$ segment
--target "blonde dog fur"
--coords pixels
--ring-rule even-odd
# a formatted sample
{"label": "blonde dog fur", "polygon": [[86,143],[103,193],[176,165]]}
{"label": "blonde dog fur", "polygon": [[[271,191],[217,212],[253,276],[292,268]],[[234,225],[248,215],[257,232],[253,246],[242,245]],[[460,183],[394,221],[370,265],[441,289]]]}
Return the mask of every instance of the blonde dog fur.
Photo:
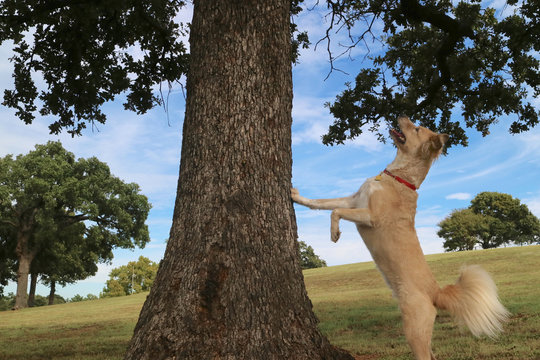
{"label": "blonde dog fur", "polygon": [[417,127],[406,117],[401,116],[398,120],[401,132],[392,129],[391,134],[397,147],[397,156],[386,168],[390,174],[382,173],[378,176],[367,179],[356,193],[348,197],[332,199],[308,199],[300,195],[296,189],[292,188],[292,199],[297,203],[315,209],[331,209],[331,238],[335,243],[340,237],[339,222],[342,219],[354,222],[380,271],[399,302],[406,338],[417,360],[435,360],[431,347],[431,337],[437,308],[448,310],[460,324],[466,325],[475,336],[486,335],[492,337],[502,330],[501,324],[509,314],[499,301],[495,284],[488,273],[478,266],[464,267],[456,284],[440,288],[425,260],[415,230],[415,217],[418,193],[395,178],[403,179],[418,188],[424,180],[433,162],[441,153],[448,138],[447,134],[437,134],[424,127]]}

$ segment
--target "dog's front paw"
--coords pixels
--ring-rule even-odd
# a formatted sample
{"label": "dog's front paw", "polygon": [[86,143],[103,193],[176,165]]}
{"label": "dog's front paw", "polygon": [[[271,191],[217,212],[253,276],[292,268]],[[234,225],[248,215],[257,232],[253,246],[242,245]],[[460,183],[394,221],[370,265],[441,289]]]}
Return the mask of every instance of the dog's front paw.
{"label": "dog's front paw", "polygon": [[293,201],[298,203],[300,198],[300,196],[299,191],[295,188],[291,188],[291,197]]}
{"label": "dog's front paw", "polygon": [[341,233],[338,228],[338,230],[331,230],[331,240],[335,243],[339,240]]}
{"label": "dog's front paw", "polygon": [[339,222],[340,218],[338,212],[339,211],[333,210],[331,214],[331,239],[333,242],[337,242],[339,240],[341,233],[339,229]]}

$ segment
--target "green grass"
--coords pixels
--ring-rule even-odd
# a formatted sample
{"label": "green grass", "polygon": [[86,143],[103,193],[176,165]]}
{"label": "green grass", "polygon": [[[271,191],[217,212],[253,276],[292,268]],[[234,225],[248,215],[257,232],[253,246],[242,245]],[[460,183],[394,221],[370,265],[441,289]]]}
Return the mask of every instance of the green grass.
{"label": "green grass", "polygon": [[[498,286],[502,301],[512,313],[512,317],[501,336],[494,340],[485,338],[477,339],[457,327],[447,314],[440,313],[436,321],[432,346],[438,358],[450,360],[481,360],[485,359],[512,360],[540,360],[540,246],[523,247],[434,255],[426,257],[440,285],[454,283],[458,276],[460,267],[465,264],[480,264],[493,275]],[[12,360],[53,359],[121,359],[130,338],[146,294],[139,294],[126,297],[89,301],[21,310],[16,312],[0,312],[0,359]],[[320,327],[333,343],[348,350],[360,359],[400,360],[412,358],[401,329],[401,322],[397,304],[372,262],[304,271],[305,281],[316,312],[321,322]]]}
{"label": "green grass", "polygon": [[[498,286],[501,300],[513,315],[501,336],[494,340],[485,338],[477,339],[457,327],[446,313],[440,312],[436,322],[433,340],[433,348],[437,358],[451,360],[509,359],[518,360],[540,360],[540,246],[523,247],[454,253],[425,256],[441,287],[455,282],[459,274],[459,269],[466,264],[479,264],[492,274]],[[401,329],[400,315],[396,302],[372,262],[322,269],[307,270],[304,274],[314,308],[321,322],[321,329],[335,345],[345,348],[362,359],[413,359]]]}

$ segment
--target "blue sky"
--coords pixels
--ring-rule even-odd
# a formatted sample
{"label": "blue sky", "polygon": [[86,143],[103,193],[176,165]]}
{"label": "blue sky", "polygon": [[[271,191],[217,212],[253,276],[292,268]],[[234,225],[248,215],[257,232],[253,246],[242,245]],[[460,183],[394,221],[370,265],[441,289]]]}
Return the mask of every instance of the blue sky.
{"label": "blue sky", "polygon": [[[48,134],[49,119],[38,117],[33,125],[27,126],[17,119],[11,109],[0,107],[0,155],[26,153],[47,140],[61,140],[65,148],[79,157],[96,156],[110,166],[112,173],[128,182],[137,182],[153,206],[147,222],[150,230],[151,241],[144,249],[128,250],[117,250],[112,264],[100,264],[97,276],[57,290],[58,295],[69,297],[102,291],[111,269],[125,264],[143,255],[156,262],[162,258],[171,223],[179,169],[182,122],[184,113],[184,98],[180,89],[175,87],[169,98],[169,114],[158,108],[142,116],[122,110],[122,98],[106,105],[107,123],[86,131],[82,137],[72,139],[69,135],[53,136]],[[330,69],[324,43],[316,49],[303,50],[299,65],[294,67],[293,136],[293,183],[304,196],[313,198],[345,196],[355,192],[366,178],[376,175],[394,158],[395,150],[391,144],[381,144],[370,132],[344,145],[330,147],[322,145],[320,139],[333,120],[324,103],[332,100],[367,62],[362,62],[367,51],[363,48],[355,49],[350,58],[344,57],[335,64],[350,75],[335,71],[324,81]],[[481,191],[495,191],[507,193],[522,200],[536,216],[540,216],[540,127],[520,135],[510,135],[507,130],[512,118],[501,118],[488,137],[483,138],[473,130],[469,130],[470,144],[468,148],[451,148],[448,154],[437,161],[419,191],[418,211],[416,220],[417,230],[424,252],[428,254],[443,252],[442,240],[436,236],[437,224],[454,209],[467,207],[474,196]],[[295,205],[300,239],[308,243],[330,266],[372,260],[353,224],[341,222],[342,237],[336,245],[330,241],[329,224],[329,212],[309,210]],[[300,27],[309,31],[312,43],[323,36],[325,19],[322,12],[312,11],[297,19]],[[12,88],[9,43],[0,47],[0,89]],[[371,55],[381,49],[377,42],[369,44]],[[191,16],[188,11],[179,15],[180,20],[186,21]],[[45,295],[49,290],[43,286],[38,286],[37,293]],[[339,47],[337,39],[333,44],[337,51]],[[10,285],[6,291],[14,291],[14,285]],[[533,103],[538,107],[540,103],[536,98]]]}

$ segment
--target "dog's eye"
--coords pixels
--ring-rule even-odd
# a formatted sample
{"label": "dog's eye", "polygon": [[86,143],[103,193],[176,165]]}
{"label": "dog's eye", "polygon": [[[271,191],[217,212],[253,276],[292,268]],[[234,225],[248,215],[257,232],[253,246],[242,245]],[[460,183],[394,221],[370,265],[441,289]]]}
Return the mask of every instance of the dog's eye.
{"label": "dog's eye", "polygon": [[420,128],[418,127],[414,129],[417,131],[415,132],[419,132]]}

